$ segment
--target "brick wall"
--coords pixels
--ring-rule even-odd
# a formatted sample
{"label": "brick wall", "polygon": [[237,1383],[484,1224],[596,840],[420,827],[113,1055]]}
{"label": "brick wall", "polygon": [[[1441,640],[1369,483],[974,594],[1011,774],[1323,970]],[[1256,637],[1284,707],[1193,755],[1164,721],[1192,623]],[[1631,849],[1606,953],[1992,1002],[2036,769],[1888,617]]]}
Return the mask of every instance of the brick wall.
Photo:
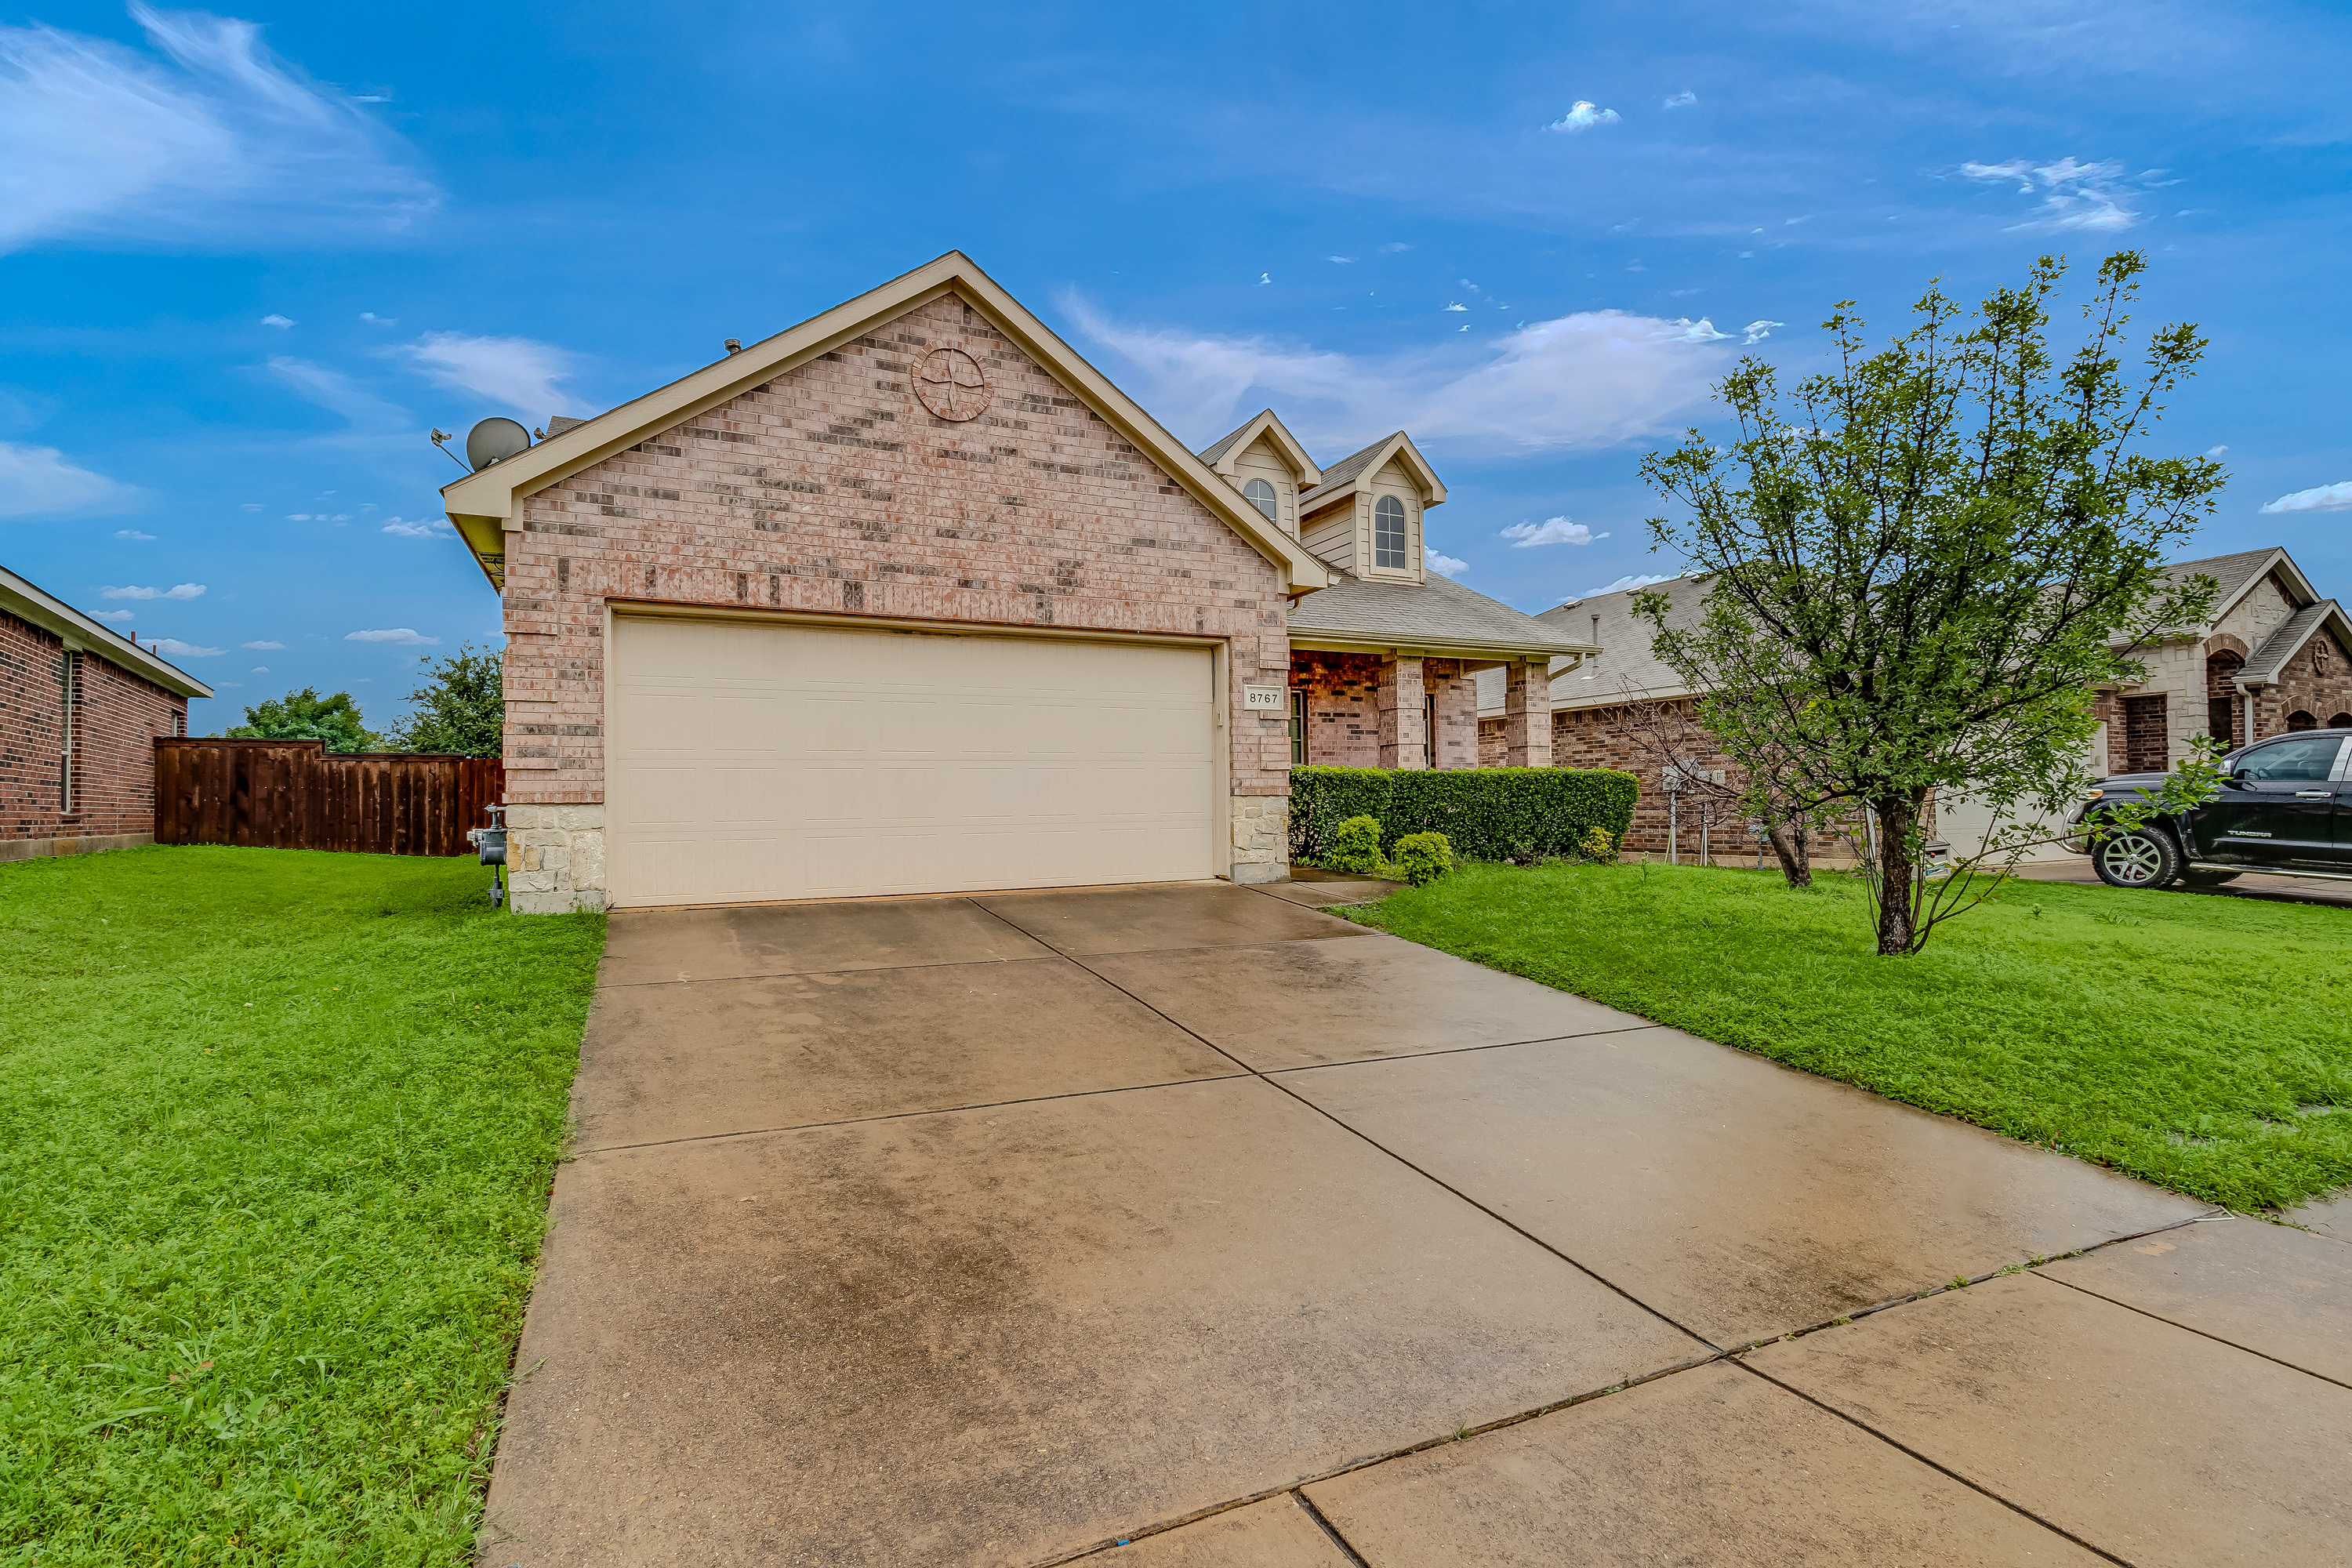
{"label": "brick wall", "polygon": [[56,834],[62,806],[61,742],[62,686],[59,673],[63,642],[54,634],[0,611],[0,838],[47,838]]}
{"label": "brick wall", "polygon": [[[1553,765],[1615,769],[1633,773],[1640,780],[1640,792],[1622,848],[1630,852],[1665,852],[1669,845],[1670,808],[1660,760],[1645,746],[1627,708],[1617,706],[1555,710],[1553,714]],[[1714,823],[1709,847],[1718,858],[1753,854],[1753,841],[1731,807],[1719,803],[1709,809]],[[1725,770],[1735,785],[1741,773],[1723,752],[1708,748],[1685,759],[1703,771]],[[1685,857],[1696,856],[1699,827],[1696,805],[1683,815],[1679,847]],[[1495,730],[1494,746],[1499,752],[1501,720],[1489,720]]]}
{"label": "brick wall", "polygon": [[53,633],[0,612],[0,840],[112,837],[152,832],[153,739],[184,731],[186,700],[89,651],[79,655],[72,729],[75,752],[72,813],[65,810],[62,752],[64,734],[63,641]]}
{"label": "brick wall", "polygon": [[[2324,627],[2281,669],[2277,685],[2263,691],[2257,705],[2261,733],[2265,737],[2288,731],[2292,722],[2299,727],[2327,727],[2352,712],[2352,657]],[[2311,722],[2305,726],[2294,715],[2309,715]]]}
{"label": "brick wall", "polygon": [[[952,293],[525,500],[505,542],[509,800],[520,805],[597,803],[604,799],[604,605],[614,600],[1203,637],[1224,640],[1231,654],[1232,793],[1238,797],[1287,795],[1287,715],[1247,712],[1238,688],[1289,668],[1284,598],[1274,566]],[[984,369],[991,400],[981,417],[954,423],[929,415],[909,389],[912,363],[935,347],[963,349]]]}
{"label": "brick wall", "polygon": [[1376,696],[1381,660],[1374,655],[1295,649],[1291,655],[1291,687],[1306,691],[1307,762],[1309,765],[1370,767],[1381,765]]}
{"label": "brick wall", "polygon": [[[1292,652],[1290,686],[1307,693],[1307,763],[1312,765],[1377,767],[1382,765],[1378,704],[1379,678],[1383,660],[1375,655],[1299,649]],[[1435,698],[1438,768],[1469,768],[1482,765],[1475,675],[1465,661],[1429,658],[1422,661],[1424,696]]]}

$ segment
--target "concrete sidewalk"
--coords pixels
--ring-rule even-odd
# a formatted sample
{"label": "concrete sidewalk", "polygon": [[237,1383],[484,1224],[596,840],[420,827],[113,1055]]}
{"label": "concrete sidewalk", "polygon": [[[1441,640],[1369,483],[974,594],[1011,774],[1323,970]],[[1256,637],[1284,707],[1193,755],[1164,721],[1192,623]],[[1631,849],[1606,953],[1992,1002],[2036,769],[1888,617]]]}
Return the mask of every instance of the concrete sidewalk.
{"label": "concrete sidewalk", "polygon": [[496,1465],[483,1564],[803,1563],[1289,1565],[1616,1563],[2340,1563],[2352,1556],[2343,1455],[2352,1447],[2352,1247],[2325,1236],[2226,1217],[2170,1194],[1357,927],[1302,903],[1379,891],[1322,884],[1261,890],[1210,885],[615,914],[575,1091],[579,1154],[562,1168]]}

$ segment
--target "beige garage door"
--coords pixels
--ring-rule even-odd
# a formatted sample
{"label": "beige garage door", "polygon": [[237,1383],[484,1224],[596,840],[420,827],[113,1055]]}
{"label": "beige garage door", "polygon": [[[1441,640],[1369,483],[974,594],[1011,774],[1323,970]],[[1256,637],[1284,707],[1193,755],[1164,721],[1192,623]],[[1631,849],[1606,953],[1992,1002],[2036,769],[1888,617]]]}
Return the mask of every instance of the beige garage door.
{"label": "beige garage door", "polygon": [[1055,639],[914,634],[640,616],[616,618],[610,657],[613,725],[608,740],[608,881],[617,905],[702,903],[1196,879],[1214,875],[1212,658],[1204,649]]}

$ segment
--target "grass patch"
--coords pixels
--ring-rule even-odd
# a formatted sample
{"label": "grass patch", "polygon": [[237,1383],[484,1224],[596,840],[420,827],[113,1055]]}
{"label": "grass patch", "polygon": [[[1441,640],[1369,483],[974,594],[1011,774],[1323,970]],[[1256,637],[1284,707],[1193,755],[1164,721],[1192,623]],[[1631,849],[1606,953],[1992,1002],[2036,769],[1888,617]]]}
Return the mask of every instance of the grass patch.
{"label": "grass patch", "polygon": [[2287,1204],[2352,1181],[2352,921],[2336,908],[2014,881],[1992,901],[1939,929],[1926,952],[1908,958],[1874,957],[1864,889],[1843,877],[1825,877],[1809,892],[1788,889],[1776,872],[1622,865],[1519,868],[1474,863],[1441,881],[1344,912],[1371,926],[1743,1049],[2242,1210]]}
{"label": "grass patch", "polygon": [[43,1563],[459,1564],[469,1562],[497,1408],[536,1258],[604,924],[601,915],[515,918],[488,909],[485,870],[467,861],[217,847],[163,847],[0,866],[0,1562]]}

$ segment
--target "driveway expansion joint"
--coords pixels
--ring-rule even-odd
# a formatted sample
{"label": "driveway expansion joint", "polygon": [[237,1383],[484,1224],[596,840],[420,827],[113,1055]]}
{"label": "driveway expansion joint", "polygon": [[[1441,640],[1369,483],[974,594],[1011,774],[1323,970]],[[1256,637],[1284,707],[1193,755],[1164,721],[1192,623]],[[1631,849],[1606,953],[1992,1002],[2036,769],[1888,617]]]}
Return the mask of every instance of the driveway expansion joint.
{"label": "driveway expansion joint", "polygon": [[[2042,1272],[2039,1268],[2025,1270],[2039,1279],[2183,1331],[2307,1376],[2352,1391],[2352,1384],[2270,1353],[2213,1331],[2071,1281]],[[2105,1249],[2084,1249],[2084,1253]]]}

